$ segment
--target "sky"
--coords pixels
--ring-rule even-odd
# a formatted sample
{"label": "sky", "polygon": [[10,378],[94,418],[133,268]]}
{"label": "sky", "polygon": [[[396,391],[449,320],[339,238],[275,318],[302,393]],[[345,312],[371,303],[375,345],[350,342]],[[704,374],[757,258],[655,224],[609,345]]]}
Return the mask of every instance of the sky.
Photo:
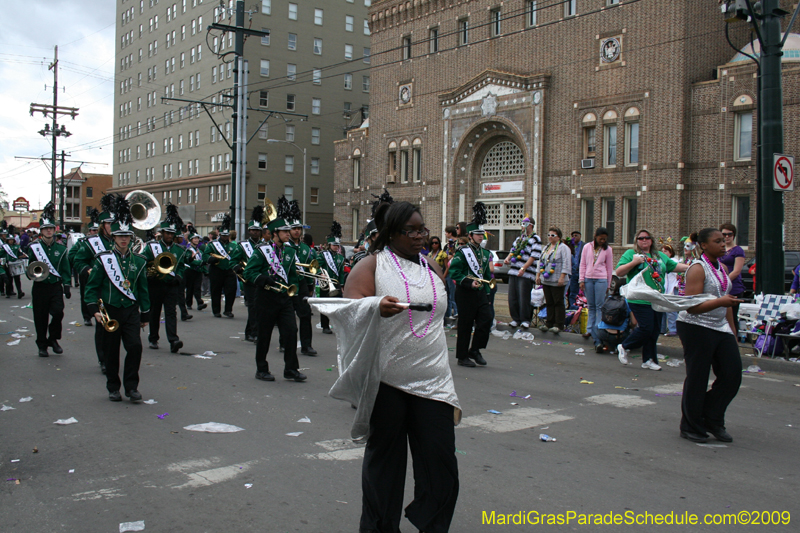
{"label": "sky", "polygon": [[[78,115],[74,120],[68,116],[58,119],[72,135],[58,138],[58,150],[64,149],[68,160],[107,164],[83,164],[82,170],[112,174],[113,146],[113,122],[116,14],[116,0],[29,0],[25,2],[4,2],[3,15],[0,19],[0,190],[6,194],[9,203],[21,196],[29,200],[32,209],[42,207],[50,198],[50,171],[51,137],[44,137],[37,133],[53,120],[37,113],[32,117],[29,112],[31,103],[53,105],[53,72],[47,68],[53,62],[54,46],[58,46],[59,63],[58,82],[59,87],[58,106],[79,107]],[[14,159],[16,156],[47,157],[48,161]],[[81,164],[66,162],[66,172]]]}

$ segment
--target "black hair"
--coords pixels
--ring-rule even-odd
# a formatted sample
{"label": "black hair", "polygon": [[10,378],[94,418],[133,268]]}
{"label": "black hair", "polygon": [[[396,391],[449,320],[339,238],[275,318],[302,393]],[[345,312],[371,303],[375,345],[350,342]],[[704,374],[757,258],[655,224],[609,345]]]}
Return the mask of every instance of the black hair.
{"label": "black hair", "polygon": [[304,242],[309,246],[313,246],[313,236],[309,235],[311,234],[306,233],[303,237]]}
{"label": "black hair", "polygon": [[441,249],[442,246],[441,242],[441,238],[437,236],[433,236],[429,238],[429,243],[431,247],[433,245],[433,241],[436,240],[438,243]]}
{"label": "black hair", "polygon": [[737,231],[736,226],[731,223],[725,223],[720,226],[720,231],[724,230],[728,230],[732,232],[733,234],[734,239],[737,235]]}
{"label": "black hair", "polygon": [[376,211],[375,216],[375,221],[379,232],[373,247],[375,251],[380,251],[390,244],[392,235],[399,233],[414,213],[420,213],[420,208],[408,202],[401,201],[390,204],[386,203],[381,204]]}
{"label": "black hair", "polygon": [[[594,239],[594,248],[597,249],[597,237],[603,235],[607,236],[608,238],[608,230],[604,227],[598,227],[595,232]],[[603,250],[608,248],[608,242],[606,241],[607,242],[602,245]]]}
{"label": "black hair", "polygon": [[691,239],[699,244],[705,243],[709,242],[712,234],[716,232],[720,232],[720,230],[712,227],[708,227],[701,230],[697,232],[691,234]]}

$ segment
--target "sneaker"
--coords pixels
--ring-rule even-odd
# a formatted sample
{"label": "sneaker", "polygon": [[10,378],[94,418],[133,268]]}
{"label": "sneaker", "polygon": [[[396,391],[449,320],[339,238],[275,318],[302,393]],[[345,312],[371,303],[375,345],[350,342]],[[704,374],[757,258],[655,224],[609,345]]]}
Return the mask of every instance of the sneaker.
{"label": "sneaker", "polygon": [[629,365],[629,361],[627,357],[628,351],[624,349],[624,348],[621,343],[617,347],[618,358],[621,364],[625,365]]}
{"label": "sneaker", "polygon": [[601,354],[604,352],[604,348],[602,344],[599,344],[595,345],[595,352],[599,354]]}
{"label": "sneaker", "polygon": [[548,331],[548,327],[545,325],[540,325],[539,328],[539,330],[543,332],[547,332]]}
{"label": "sneaker", "polygon": [[522,321],[521,327],[524,329],[528,329],[530,327],[530,323],[526,321],[524,321],[523,323]]}
{"label": "sneaker", "polygon": [[560,329],[557,327],[553,327],[546,331],[548,331],[551,333],[555,334],[559,334],[560,333]]}
{"label": "sneaker", "polygon": [[642,368],[644,369],[648,369],[656,371],[660,371],[661,370],[661,366],[651,360],[648,360],[642,364]]}
{"label": "sneaker", "polygon": [[519,326],[519,323],[517,321],[513,321],[513,320],[508,324],[513,328],[515,328]]}

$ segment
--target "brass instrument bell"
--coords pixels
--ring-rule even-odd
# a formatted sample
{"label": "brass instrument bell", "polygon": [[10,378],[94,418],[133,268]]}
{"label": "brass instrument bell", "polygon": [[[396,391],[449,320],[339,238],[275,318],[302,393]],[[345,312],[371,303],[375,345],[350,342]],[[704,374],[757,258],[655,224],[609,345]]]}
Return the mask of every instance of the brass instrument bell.
{"label": "brass instrument bell", "polygon": [[39,282],[43,281],[49,277],[50,273],[48,265],[46,263],[39,261],[34,261],[29,263],[28,267],[26,269],[26,276],[30,279],[35,282]]}
{"label": "brass instrument bell", "polygon": [[495,278],[493,278],[490,280],[469,276],[466,276],[466,278],[475,281],[479,281],[477,282],[488,284],[489,288],[493,291],[496,287],[497,282]]}
{"label": "brass instrument bell", "polygon": [[309,274],[314,275],[318,274],[319,268],[319,264],[316,259],[312,259],[311,263],[303,263],[297,262],[296,265],[301,267],[305,269]]}
{"label": "brass instrument bell", "polygon": [[145,231],[155,228],[159,223],[162,214],[160,205],[155,196],[143,190],[133,190],[124,197],[130,204],[130,210],[133,221],[133,227],[137,229]]}
{"label": "brass instrument bell", "polygon": [[102,299],[98,300],[99,312],[101,316],[101,323],[105,330],[109,332],[115,332],[119,327],[119,322],[115,320],[110,318],[104,305]]}

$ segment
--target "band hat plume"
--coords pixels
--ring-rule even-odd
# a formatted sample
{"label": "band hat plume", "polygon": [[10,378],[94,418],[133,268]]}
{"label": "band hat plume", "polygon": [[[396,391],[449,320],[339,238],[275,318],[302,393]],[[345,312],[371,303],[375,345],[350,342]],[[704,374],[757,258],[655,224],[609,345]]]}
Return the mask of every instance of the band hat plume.
{"label": "band hat plume", "polygon": [[364,231],[365,238],[367,238],[373,234],[379,232],[375,220],[375,215],[379,207],[384,203],[389,204],[395,203],[394,202],[393,198],[389,192],[385,187],[383,192],[380,196],[372,194],[372,196],[377,199],[372,203],[371,214],[371,219],[368,221]]}
{"label": "band hat plume", "polygon": [[115,217],[115,195],[107,193],[103,195],[100,204],[100,212],[97,218],[97,223],[109,222],[113,221]]}
{"label": "band hat plume", "polygon": [[290,210],[289,215],[287,220],[292,228],[303,228],[302,217],[302,212],[300,209],[299,204],[297,200],[292,200],[290,203]]}
{"label": "band hat plume", "polygon": [[467,232],[471,234],[486,234],[483,227],[487,220],[485,203],[480,202],[476,202],[473,207],[473,219],[471,223],[467,225]]}
{"label": "band hat plume", "polygon": [[223,217],[222,221],[220,226],[218,226],[219,235],[229,235],[230,231],[231,219],[230,215],[227,212]]}
{"label": "band hat plume", "polygon": [[111,234],[115,236],[134,236],[133,225],[133,218],[130,211],[130,205],[124,196],[119,195],[115,198],[114,205],[114,220],[111,227]]}
{"label": "band hat plume", "polygon": [[95,208],[91,208],[89,212],[89,216],[90,220],[89,225],[88,224],[89,229],[99,229],[99,223],[98,219],[100,212]]}
{"label": "band hat plume", "polygon": [[170,232],[175,233],[181,230],[183,226],[183,222],[180,216],[179,217],[177,206],[170,203],[168,203],[165,210],[166,214],[165,220],[161,223],[159,227],[162,232]]}
{"label": "band hat plume", "polygon": [[55,228],[55,204],[51,201],[46,204],[43,210],[40,220],[40,229],[51,228]]}
{"label": "band hat plume", "polygon": [[331,228],[331,234],[327,238],[327,244],[334,244],[339,245],[341,241],[342,232],[340,223],[333,221]]}
{"label": "band hat plume", "polygon": [[251,216],[251,218],[248,224],[248,230],[252,229],[256,229],[260,230],[263,229],[262,222],[264,215],[264,207],[260,205],[254,206]]}
{"label": "band hat plume", "polygon": [[285,196],[281,196],[278,200],[276,208],[277,208],[277,217],[268,224],[268,229],[273,232],[280,230],[290,230],[291,226],[287,220],[291,212],[291,206]]}

